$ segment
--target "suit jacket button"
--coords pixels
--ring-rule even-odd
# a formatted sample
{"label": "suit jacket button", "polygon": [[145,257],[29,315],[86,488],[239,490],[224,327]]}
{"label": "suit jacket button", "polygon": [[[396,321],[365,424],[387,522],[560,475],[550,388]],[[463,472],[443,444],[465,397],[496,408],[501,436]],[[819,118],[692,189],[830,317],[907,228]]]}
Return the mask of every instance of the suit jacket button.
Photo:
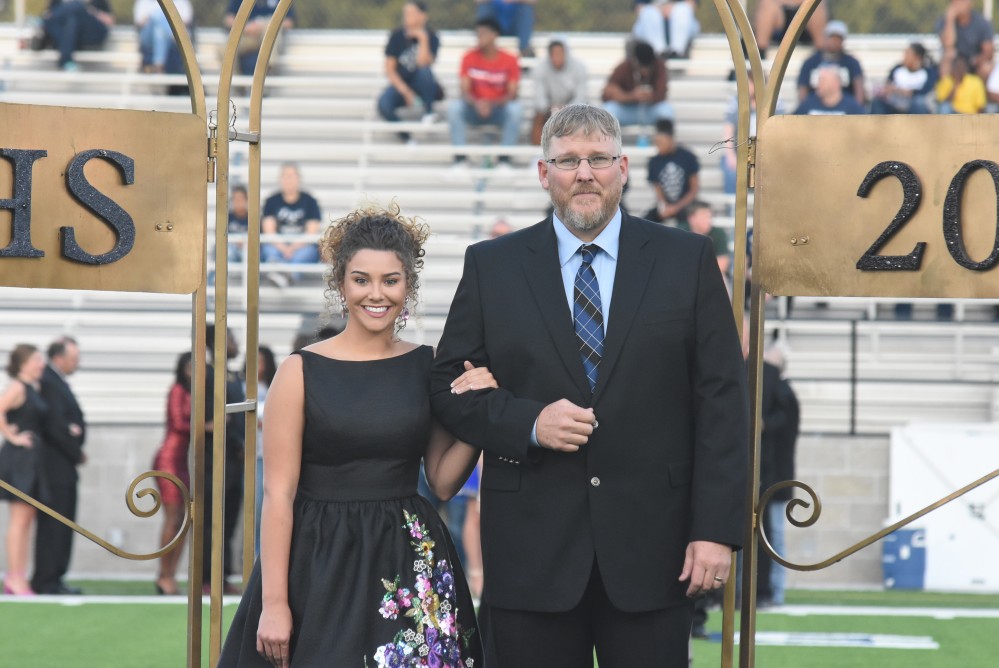
{"label": "suit jacket button", "polygon": [[593,487],[599,487],[601,483],[600,479],[595,476],[591,478],[590,483]]}

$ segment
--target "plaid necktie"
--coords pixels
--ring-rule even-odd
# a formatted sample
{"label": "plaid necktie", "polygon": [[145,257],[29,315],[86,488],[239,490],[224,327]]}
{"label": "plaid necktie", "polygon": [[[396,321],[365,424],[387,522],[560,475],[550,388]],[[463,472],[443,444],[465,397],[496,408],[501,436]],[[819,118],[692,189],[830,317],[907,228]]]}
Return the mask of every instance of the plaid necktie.
{"label": "plaid necktie", "polygon": [[574,286],[574,304],[573,309],[574,325],[579,345],[580,354],[592,392],[596,385],[598,368],[603,352],[604,336],[603,319],[599,286],[592,265],[595,253],[600,250],[599,246],[591,244],[583,244],[580,249],[582,263],[576,275]]}

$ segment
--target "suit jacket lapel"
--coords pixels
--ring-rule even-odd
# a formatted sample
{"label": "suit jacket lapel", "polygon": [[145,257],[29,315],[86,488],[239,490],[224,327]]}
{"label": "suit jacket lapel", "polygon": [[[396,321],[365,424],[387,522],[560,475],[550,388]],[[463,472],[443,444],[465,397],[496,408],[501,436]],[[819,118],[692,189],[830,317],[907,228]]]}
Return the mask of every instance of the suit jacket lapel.
{"label": "suit jacket lapel", "polygon": [[551,217],[532,228],[527,244],[529,252],[524,257],[523,266],[530,288],[564,366],[583,396],[590,396],[590,390],[581,359],[560,269],[556,238]]}
{"label": "suit jacket lapel", "polygon": [[625,343],[632,324],[642,301],[654,260],[644,248],[649,238],[632,216],[623,215],[619,250],[610,311],[604,346],[604,354],[599,366],[598,378],[591,403],[596,404],[608,382]]}

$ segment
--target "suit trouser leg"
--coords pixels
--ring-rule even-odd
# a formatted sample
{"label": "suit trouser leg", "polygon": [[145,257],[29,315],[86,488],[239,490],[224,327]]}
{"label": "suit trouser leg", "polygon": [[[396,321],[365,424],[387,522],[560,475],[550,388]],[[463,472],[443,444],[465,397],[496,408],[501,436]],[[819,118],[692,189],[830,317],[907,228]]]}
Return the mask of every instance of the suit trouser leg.
{"label": "suit trouser leg", "polygon": [[601,668],[632,668],[639,666],[662,668],[679,668],[688,666],[689,639],[692,609],[690,604],[650,612],[628,613],[618,610],[608,598],[595,563],[590,580],[580,603],[568,612],[546,613],[506,610],[484,605],[480,613],[480,625],[483,630],[486,665],[491,668],[592,668],[594,648]]}
{"label": "suit trouser leg", "polygon": [[[41,592],[59,585],[68,570],[72,550],[73,530],[45,514],[38,512],[35,539],[35,565],[31,588]],[[70,520],[76,520],[77,498],[77,488],[75,482],[57,486],[53,485],[49,491],[49,497],[43,501],[50,507]]]}

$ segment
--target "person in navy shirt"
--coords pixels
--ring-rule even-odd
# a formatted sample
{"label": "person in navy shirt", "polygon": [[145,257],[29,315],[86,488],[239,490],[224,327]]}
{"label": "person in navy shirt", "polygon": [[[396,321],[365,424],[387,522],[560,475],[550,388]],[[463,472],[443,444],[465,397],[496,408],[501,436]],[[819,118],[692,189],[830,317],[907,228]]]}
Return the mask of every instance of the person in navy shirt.
{"label": "person in navy shirt", "polygon": [[832,115],[863,114],[867,111],[852,96],[843,92],[840,82],[838,67],[833,66],[820,68],[818,72],[816,91],[808,95],[795,112],[798,115]]}
{"label": "person in navy shirt", "polygon": [[843,21],[832,21],[827,24],[825,31],[826,39],[821,49],[819,49],[803,63],[798,79],[799,102],[804,101],[808,95],[816,90],[819,69],[828,66],[834,66],[839,75],[843,93],[854,97],[857,102],[863,104],[865,99],[864,78],[862,66],[858,60],[843,49],[849,29]]}
{"label": "person in navy shirt", "polygon": [[[252,75],[255,69],[264,33],[268,24],[278,5],[278,0],[256,0],[251,11],[237,50],[239,67],[240,72],[245,75]],[[231,29],[242,0],[230,0],[224,20],[225,27]],[[295,17],[295,10],[293,4],[289,9],[281,28],[286,31],[294,27]],[[274,54],[279,53],[282,49],[282,43],[280,39],[275,43]]]}

